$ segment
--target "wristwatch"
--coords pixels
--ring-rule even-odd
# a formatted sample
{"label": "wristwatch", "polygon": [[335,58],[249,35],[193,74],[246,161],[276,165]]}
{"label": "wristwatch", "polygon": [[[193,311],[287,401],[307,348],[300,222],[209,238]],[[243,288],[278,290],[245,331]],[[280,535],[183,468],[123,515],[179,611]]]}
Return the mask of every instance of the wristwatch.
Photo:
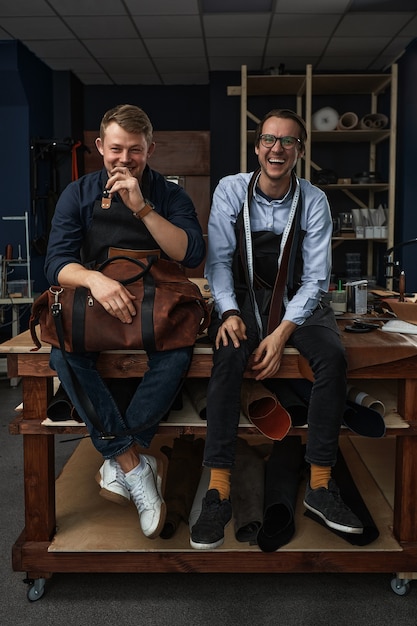
{"label": "wristwatch", "polygon": [[141,220],[151,211],[155,209],[155,205],[147,199],[145,197],[144,201],[145,201],[144,207],[139,211],[135,212],[133,212],[133,216],[137,219],[141,219]]}

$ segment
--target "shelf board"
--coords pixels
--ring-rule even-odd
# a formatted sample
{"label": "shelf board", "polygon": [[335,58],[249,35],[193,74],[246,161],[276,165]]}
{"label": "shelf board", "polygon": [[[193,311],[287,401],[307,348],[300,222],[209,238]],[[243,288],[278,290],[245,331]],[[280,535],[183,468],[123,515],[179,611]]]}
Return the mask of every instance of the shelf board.
{"label": "shelf board", "polygon": [[[368,94],[373,93],[378,94],[383,92],[391,84],[391,76],[387,74],[344,74],[312,75],[312,91],[313,95],[339,94]],[[306,79],[305,75],[247,75],[247,95],[304,95],[306,90]],[[237,90],[234,94],[238,95]]]}
{"label": "shelf board", "polygon": [[321,189],[331,191],[340,191],[344,189],[350,190],[377,191],[385,191],[389,189],[389,184],[385,182],[381,183],[377,183],[363,184],[356,183],[344,184],[330,184],[324,185],[318,184],[314,185]]}
{"label": "shelf board", "polygon": [[355,129],[351,130],[341,130],[325,131],[311,130],[311,142],[340,142],[357,143],[364,142],[377,144],[389,138],[390,134],[390,129],[376,130],[369,130]]}
{"label": "shelf board", "polygon": [[342,236],[333,236],[331,241],[335,241],[342,242],[346,240],[351,241],[353,240],[358,241],[368,241],[381,242],[385,242],[388,240],[385,238],[378,238],[356,237],[355,233],[349,234],[347,233]]}
{"label": "shelf board", "polygon": [[318,75],[312,74],[312,91],[313,95],[341,94],[348,94],[353,95],[364,94],[368,95],[372,93],[379,94],[391,85],[391,74],[338,74]]}

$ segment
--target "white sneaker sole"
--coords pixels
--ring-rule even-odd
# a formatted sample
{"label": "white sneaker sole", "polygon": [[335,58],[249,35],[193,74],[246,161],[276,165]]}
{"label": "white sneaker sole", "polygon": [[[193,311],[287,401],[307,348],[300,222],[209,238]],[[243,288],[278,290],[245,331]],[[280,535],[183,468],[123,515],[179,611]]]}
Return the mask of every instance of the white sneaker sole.
{"label": "white sneaker sole", "polygon": [[363,534],[363,528],[358,528],[347,526],[342,525],[327,519],[323,513],[309,505],[304,500],[303,502],[304,506],[310,511],[317,516],[321,518],[328,527],[341,532],[352,534]]}

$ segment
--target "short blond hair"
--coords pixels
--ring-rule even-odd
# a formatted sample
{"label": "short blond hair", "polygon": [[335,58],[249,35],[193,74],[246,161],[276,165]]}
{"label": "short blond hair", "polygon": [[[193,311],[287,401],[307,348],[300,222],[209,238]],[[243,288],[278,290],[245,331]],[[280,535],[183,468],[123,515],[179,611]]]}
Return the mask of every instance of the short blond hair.
{"label": "short blond hair", "polygon": [[153,129],[151,121],[145,112],[140,108],[134,105],[126,104],[121,104],[107,111],[103,117],[100,126],[100,137],[103,142],[104,140],[105,131],[110,123],[115,122],[128,133],[137,134],[144,134],[148,145],[152,144],[153,138]]}

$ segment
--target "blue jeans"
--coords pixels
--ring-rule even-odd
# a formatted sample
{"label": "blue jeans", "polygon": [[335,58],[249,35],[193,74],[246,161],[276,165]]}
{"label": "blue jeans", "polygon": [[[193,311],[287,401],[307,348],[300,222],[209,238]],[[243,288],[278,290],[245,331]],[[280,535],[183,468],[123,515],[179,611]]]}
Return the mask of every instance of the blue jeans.
{"label": "blue jeans", "polygon": [[[142,447],[149,447],[161,419],[166,415],[175,399],[189,366],[192,355],[192,347],[148,354],[148,368],[136,390],[123,416],[114,398],[96,368],[98,353],[77,354],[66,353],[67,358],[83,387],[93,404],[104,431],[121,433],[121,436],[108,440],[101,440],[99,431],[92,425],[79,401],[60,349],[52,347],[49,365],[56,371],[61,383],[81,418],[85,421],[92,441],[97,450],[107,459],[121,454],[131,447],[135,441]],[[138,434],[123,435],[123,430],[138,429]]]}
{"label": "blue jeans", "polygon": [[[309,362],[315,378],[311,394],[308,411],[308,437],[305,457],[307,462],[323,466],[332,466],[336,463],[339,431],[346,400],[346,361],[344,349],[336,328],[310,324],[299,326],[291,336],[290,344],[296,348]],[[204,459],[204,465],[213,468],[231,468],[234,464],[236,443],[240,413],[240,398],[243,376],[249,357],[259,342],[253,321],[245,318],[248,340],[242,341],[239,348],[235,348],[231,342],[225,347],[221,345],[214,353],[212,372],[207,391],[207,430]],[[218,325],[214,324],[209,334],[214,338]]]}

